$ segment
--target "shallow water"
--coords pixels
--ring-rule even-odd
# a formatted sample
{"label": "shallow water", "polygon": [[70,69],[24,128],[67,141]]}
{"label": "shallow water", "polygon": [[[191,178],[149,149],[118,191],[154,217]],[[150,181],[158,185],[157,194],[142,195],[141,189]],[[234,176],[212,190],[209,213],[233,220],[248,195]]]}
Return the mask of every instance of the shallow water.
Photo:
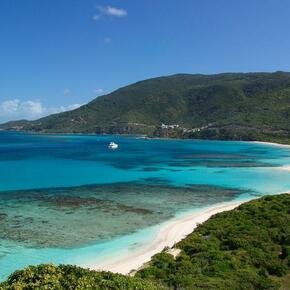
{"label": "shallow water", "polygon": [[[243,142],[203,141],[182,140],[147,140],[133,137],[68,135],[36,135],[8,132],[0,132],[0,279],[3,279],[14,270],[30,264],[36,264],[45,262],[87,264],[89,260],[97,260],[129,250],[149,240],[157,231],[157,225],[172,218],[179,213],[212,205],[220,202],[254,197],[269,193],[283,192],[290,189],[290,174],[276,167],[290,163],[290,148]],[[117,142],[120,148],[114,151],[107,149],[109,141]]]}

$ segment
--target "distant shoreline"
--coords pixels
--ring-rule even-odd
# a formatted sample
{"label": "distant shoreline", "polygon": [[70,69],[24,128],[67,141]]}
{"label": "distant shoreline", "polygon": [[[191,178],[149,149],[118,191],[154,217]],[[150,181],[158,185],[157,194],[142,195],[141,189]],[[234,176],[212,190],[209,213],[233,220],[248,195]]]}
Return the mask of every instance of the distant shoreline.
{"label": "distant shoreline", "polygon": [[248,141],[251,142],[259,144],[262,144],[276,146],[290,148],[290,144],[276,143],[272,142],[258,141]]}
{"label": "distant shoreline", "polygon": [[0,132],[14,132],[31,134],[38,135],[65,135],[86,136],[120,136],[129,137],[148,140],[164,140],[168,141],[172,140],[176,140],[183,141],[181,140],[204,141],[211,141],[232,142],[243,142],[260,144],[284,147],[286,147],[290,148],[290,144],[279,143],[255,140],[255,141],[246,140],[218,139],[203,139],[185,138],[181,138],[159,137],[150,137],[146,135],[142,134],[108,134],[104,133],[100,134],[94,133],[76,133],[70,132],[72,133],[64,132],[44,132],[28,131],[14,130],[10,130],[0,129]]}
{"label": "distant shoreline", "polygon": [[275,167],[280,170],[290,171],[290,165],[284,165],[286,166]]}

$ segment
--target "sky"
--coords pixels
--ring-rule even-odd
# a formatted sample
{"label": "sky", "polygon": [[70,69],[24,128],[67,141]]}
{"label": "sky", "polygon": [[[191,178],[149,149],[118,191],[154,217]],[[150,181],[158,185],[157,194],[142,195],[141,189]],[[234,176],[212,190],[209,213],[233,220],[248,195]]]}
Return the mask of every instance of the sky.
{"label": "sky", "polygon": [[290,71],[290,16],[290,0],[110,0],[0,0],[0,122],[17,119],[34,119],[50,114],[73,109],[97,97],[134,82],[153,77],[181,73],[199,73],[210,74],[224,72],[275,71],[279,70]]}

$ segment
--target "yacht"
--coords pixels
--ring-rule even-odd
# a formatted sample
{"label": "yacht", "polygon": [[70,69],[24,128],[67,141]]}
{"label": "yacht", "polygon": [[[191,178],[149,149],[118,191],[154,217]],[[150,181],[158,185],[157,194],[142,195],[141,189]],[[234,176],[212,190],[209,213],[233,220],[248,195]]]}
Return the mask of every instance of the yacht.
{"label": "yacht", "polygon": [[109,149],[117,149],[119,145],[118,144],[114,142],[110,142],[108,146]]}

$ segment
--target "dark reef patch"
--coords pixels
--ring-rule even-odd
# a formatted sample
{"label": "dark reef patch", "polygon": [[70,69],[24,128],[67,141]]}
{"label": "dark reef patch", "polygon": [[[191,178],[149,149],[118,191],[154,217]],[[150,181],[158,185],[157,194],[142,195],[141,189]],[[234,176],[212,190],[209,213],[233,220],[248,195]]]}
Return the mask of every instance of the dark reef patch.
{"label": "dark reef patch", "polygon": [[143,178],[142,181],[146,182],[144,183],[155,184],[169,184],[171,183],[170,180],[166,179],[167,178],[153,177],[149,177],[147,178]]}
{"label": "dark reef patch", "polygon": [[0,213],[0,239],[7,242],[11,242],[28,247],[61,247],[68,248],[103,241],[126,234],[132,233],[140,229],[160,223],[173,217],[176,212],[196,207],[206,206],[223,201],[228,201],[242,192],[238,190],[204,185],[190,185],[183,187],[171,186],[165,178],[150,178],[139,182],[96,185],[62,188],[52,188],[28,190],[0,192],[0,205],[2,209]]}
{"label": "dark reef patch", "polygon": [[129,212],[146,215],[149,214],[153,214],[153,211],[148,209],[141,208],[137,208],[130,206],[129,206],[122,204],[118,204],[117,208],[126,212]]}
{"label": "dark reef patch", "polygon": [[257,157],[246,156],[248,155],[231,154],[213,153],[206,153],[202,154],[194,154],[180,155],[175,158],[186,159],[244,159],[255,158]]}
{"label": "dark reef patch", "polygon": [[197,169],[193,167],[200,166],[207,167],[231,168],[256,167],[275,167],[275,165],[263,162],[245,160],[241,161],[237,160],[226,160],[222,159],[218,160],[214,159],[210,160],[200,160],[184,159],[179,161],[169,162],[168,165],[174,167],[185,167],[183,168],[189,167],[187,168],[192,167],[195,169]]}
{"label": "dark reef patch", "polygon": [[140,171],[147,172],[151,172],[158,171],[161,169],[157,167],[143,167],[145,168],[141,168]]}

